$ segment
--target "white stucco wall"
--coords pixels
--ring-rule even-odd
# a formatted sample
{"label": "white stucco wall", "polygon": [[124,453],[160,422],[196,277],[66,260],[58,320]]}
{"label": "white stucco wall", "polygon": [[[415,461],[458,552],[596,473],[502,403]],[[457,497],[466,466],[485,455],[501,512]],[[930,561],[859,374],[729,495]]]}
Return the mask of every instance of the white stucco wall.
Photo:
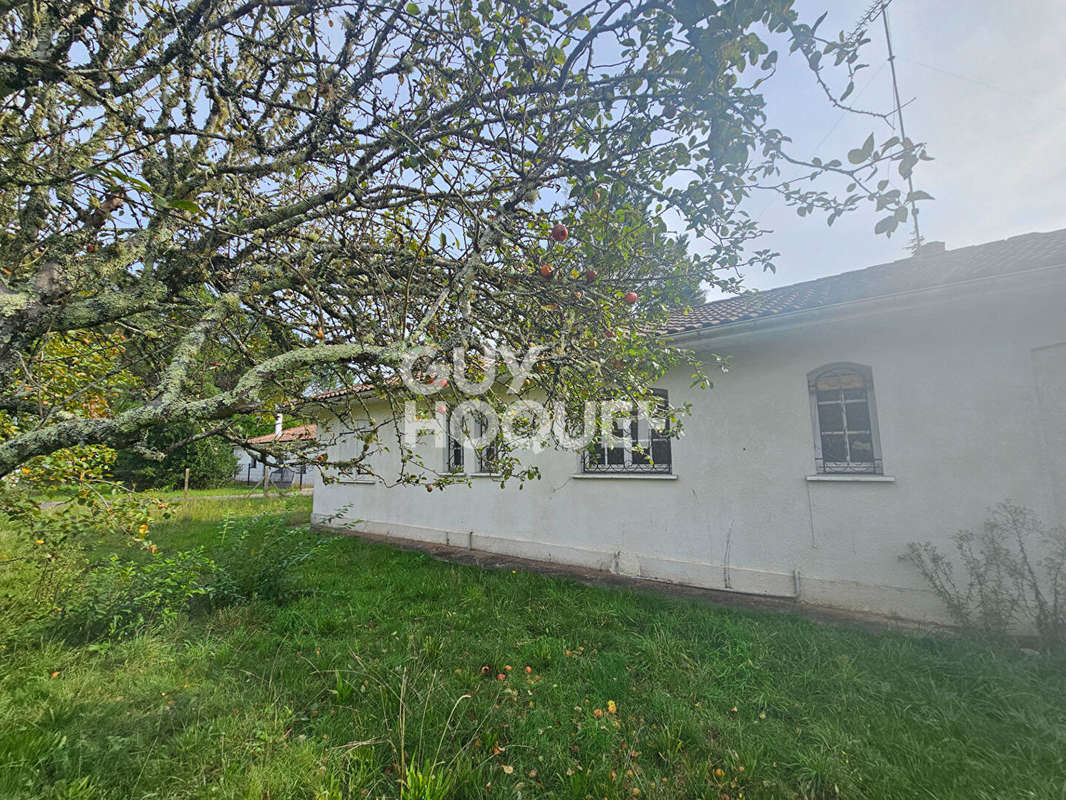
{"label": "white stucco wall", "polygon": [[[239,482],[254,483],[262,482],[263,476],[263,462],[252,455],[240,447],[234,447],[233,450],[234,455],[237,459],[237,466],[234,473],[234,480]],[[254,463],[256,466],[249,466]]]}
{"label": "white stucco wall", "polygon": [[[358,520],[358,528],[369,532],[437,542],[699,586],[778,595],[798,594],[801,601],[916,619],[943,619],[943,610],[910,565],[899,559],[909,541],[929,539],[944,545],[955,530],[980,525],[992,505],[1007,498],[1030,507],[1049,522],[1066,520],[1066,270],[1052,270],[1009,280],[987,280],[943,290],[849,305],[717,335],[690,345],[733,358],[730,372],[716,376],[713,390],[690,390],[687,370],[664,379],[672,404],[693,403],[682,440],[673,442],[673,477],[580,477],[577,455],[553,451],[535,456],[543,478],[503,489],[488,477],[430,493],[423,487],[387,487],[371,482],[315,483],[314,519]],[[808,480],[816,472],[807,373],[833,362],[853,362],[872,367],[885,480]],[[320,441],[329,442],[339,425],[320,420]],[[426,460],[443,464],[444,453],[433,453],[427,436]],[[386,455],[374,467],[386,475],[392,467]]]}

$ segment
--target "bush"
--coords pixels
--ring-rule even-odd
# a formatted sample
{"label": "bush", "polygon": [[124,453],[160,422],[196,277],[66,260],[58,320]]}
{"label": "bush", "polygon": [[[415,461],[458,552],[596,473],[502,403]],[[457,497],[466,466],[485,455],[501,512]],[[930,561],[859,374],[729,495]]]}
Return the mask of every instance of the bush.
{"label": "bush", "polygon": [[[237,462],[230,445],[216,436],[193,441],[176,449],[160,461],[149,459],[140,453],[129,450],[119,451],[113,470],[115,476],[126,484],[144,488],[174,489],[183,487],[185,468],[190,469],[190,488],[212,488],[231,482],[234,478]],[[192,422],[178,422],[152,429],[148,434],[146,444],[148,449],[164,452],[170,447],[189,438],[198,432]]]}
{"label": "bush", "polygon": [[109,560],[88,570],[76,589],[67,593],[57,627],[62,636],[83,641],[120,638],[156,625],[163,624],[184,613],[194,613],[233,604],[247,603],[255,599],[282,603],[294,591],[294,571],[324,549],[331,540],[312,534],[308,528],[287,528],[283,519],[268,517],[257,519],[237,530],[228,516],[220,525],[216,544],[210,549],[202,547],[169,555],[153,555],[148,562],[111,556]]}
{"label": "bush", "polygon": [[1066,648],[1066,529],[1059,527],[1049,529],[1029,510],[1007,501],[996,506],[980,531],[963,530],[951,537],[964,574],[964,581],[955,581],[955,564],[931,543],[911,543],[904,557],[915,565],[947,607],[952,618],[961,628],[1001,639],[1025,629],[1035,631],[1042,647],[1059,650]]}
{"label": "bush", "polygon": [[276,517],[255,518],[237,530],[232,517],[226,516],[220,526],[217,545],[212,553],[220,568],[219,592],[237,602],[247,601],[256,598],[274,602],[284,601],[293,589],[293,572],[324,549],[333,540],[312,533],[308,527],[292,528],[286,526],[284,519]]}
{"label": "bush", "polygon": [[121,559],[115,554],[105,563],[90,570],[81,589],[63,610],[59,628],[67,637],[88,640],[103,638],[118,638],[142,629],[168,621],[181,613],[211,606],[217,594],[216,584],[217,566],[200,547],[192,551],[180,551],[169,557],[158,557],[145,563]]}

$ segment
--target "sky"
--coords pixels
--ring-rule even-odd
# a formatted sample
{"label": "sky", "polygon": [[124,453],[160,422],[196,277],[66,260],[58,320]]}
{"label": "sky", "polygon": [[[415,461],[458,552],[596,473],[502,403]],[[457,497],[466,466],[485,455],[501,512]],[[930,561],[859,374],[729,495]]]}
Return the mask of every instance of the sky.
{"label": "sky", "polygon": [[[1066,88],[1062,53],[1066,37],[1066,4],[1059,0],[893,0],[888,10],[906,129],[911,139],[925,142],[934,161],[921,164],[914,173],[915,185],[935,198],[919,205],[922,234],[927,241],[944,241],[949,249],[1035,232],[1066,228]],[[744,275],[747,288],[766,289],[906,257],[910,225],[887,238],[872,233],[878,214],[865,206],[827,227],[824,217],[800,218],[782,202],[765,193],[752,198],[748,210],[774,232],[758,242],[779,252],[776,274],[757,271]],[[797,154],[842,158],[874,131],[879,142],[891,135],[885,122],[840,112],[831,107],[795,56],[766,88],[771,123],[793,137]],[[869,68],[860,72],[851,102],[871,110],[888,111],[893,108],[891,79],[886,60],[883,27],[870,27],[871,40],[862,60]],[[818,33],[825,35],[850,30],[868,7],[868,0],[797,0],[797,9],[812,22],[824,11],[830,12]]]}

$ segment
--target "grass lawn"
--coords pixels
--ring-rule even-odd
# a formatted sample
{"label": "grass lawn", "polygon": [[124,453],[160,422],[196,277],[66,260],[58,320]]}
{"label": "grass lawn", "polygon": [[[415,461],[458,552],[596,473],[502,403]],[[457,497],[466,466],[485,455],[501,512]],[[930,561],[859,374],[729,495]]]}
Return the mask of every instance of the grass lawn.
{"label": "grass lawn", "polygon": [[[440,563],[424,555],[343,537],[301,572],[303,592],[283,605],[255,603],[195,616],[124,641],[74,647],[0,627],[0,798],[418,798],[876,798],[1066,798],[1066,671],[1059,662],[942,637],[872,631],[784,614],[720,608],[699,601],[585,586],[568,580]],[[154,537],[165,551],[207,540],[222,509],[218,501],[189,502]],[[226,502],[235,514],[252,515],[266,508],[306,521],[310,499]]]}
{"label": "grass lawn", "polygon": [[[254,496],[263,494],[262,485],[235,484],[227,487],[207,489],[190,489],[188,494],[190,498],[215,497],[238,497],[244,495]],[[302,490],[295,485],[291,489],[281,490],[273,486],[269,490],[269,495],[277,497],[297,494]],[[184,498],[183,489],[159,491],[158,494],[169,500],[180,500]],[[303,488],[310,489],[312,485],[308,484]]]}

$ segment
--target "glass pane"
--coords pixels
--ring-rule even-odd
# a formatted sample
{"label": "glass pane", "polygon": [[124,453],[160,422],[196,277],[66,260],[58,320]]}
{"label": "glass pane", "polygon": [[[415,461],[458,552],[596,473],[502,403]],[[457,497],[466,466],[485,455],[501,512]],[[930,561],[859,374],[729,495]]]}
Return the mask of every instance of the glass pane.
{"label": "glass pane", "polygon": [[829,401],[840,401],[841,397],[841,392],[838,390],[819,390],[817,393],[817,399],[822,402]]}
{"label": "glass pane", "polygon": [[652,440],[651,449],[652,458],[657,467],[668,468],[671,462],[670,439],[656,438]]}
{"label": "glass pane", "polygon": [[462,471],[464,464],[464,450],[461,441],[450,439],[449,444],[449,466],[451,470],[457,472]]}
{"label": "glass pane", "polygon": [[586,457],[586,464],[590,466],[603,466],[605,463],[605,448],[600,444],[595,444],[588,450]]}
{"label": "glass pane", "polygon": [[821,438],[822,446],[822,457],[824,462],[844,462],[847,460],[846,455],[845,443],[843,434],[823,434]]}
{"label": "glass pane", "polygon": [[625,451],[623,447],[612,447],[607,449],[607,463],[610,465],[625,465]]}
{"label": "glass pane", "polygon": [[870,431],[870,420],[868,404],[864,401],[862,402],[850,402],[846,404],[847,427],[849,431]]}
{"label": "glass pane", "polygon": [[662,422],[662,427],[654,432],[664,434],[668,434],[670,430],[670,423],[668,411],[669,406],[667,392],[664,390],[651,390],[656,398],[652,406],[652,415],[660,418]]}
{"label": "glass pane", "polygon": [[494,443],[490,443],[478,452],[479,472],[488,473],[494,472],[496,468],[496,447]]}
{"label": "glass pane", "polygon": [[844,389],[843,396],[846,401],[861,400],[866,401],[866,392],[865,388],[860,388],[858,389]]}
{"label": "glass pane", "polygon": [[820,429],[823,433],[830,432],[842,432],[844,429],[844,422],[842,406],[834,403],[835,404],[819,404],[818,409],[819,425]]}
{"label": "glass pane", "polygon": [[864,386],[864,381],[862,376],[853,372],[838,372],[834,374],[823,375],[816,380],[816,389],[822,391],[860,388]]}
{"label": "glass pane", "polygon": [[852,463],[872,463],[874,460],[872,442],[869,433],[860,433],[858,434],[849,434],[849,441],[851,460]]}
{"label": "glass pane", "polygon": [[630,423],[629,430],[629,437],[631,444],[631,464],[636,465],[646,465],[649,461],[649,455],[647,451],[649,444],[647,439],[648,427],[647,420],[642,418],[640,419],[635,419]]}

